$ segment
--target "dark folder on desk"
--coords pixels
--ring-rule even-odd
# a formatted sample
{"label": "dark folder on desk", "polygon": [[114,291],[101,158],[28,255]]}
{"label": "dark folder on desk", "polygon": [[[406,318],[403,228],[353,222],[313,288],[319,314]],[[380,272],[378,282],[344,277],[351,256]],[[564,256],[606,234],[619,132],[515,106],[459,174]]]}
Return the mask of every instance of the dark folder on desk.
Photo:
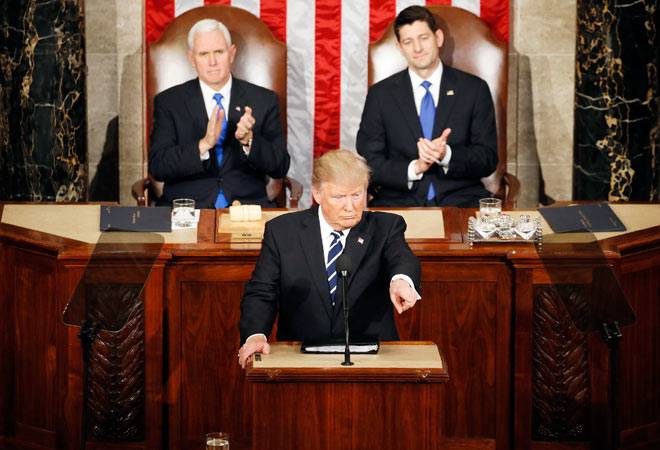
{"label": "dark folder on desk", "polygon": [[142,207],[112,206],[101,206],[100,219],[100,231],[125,231],[148,232],[171,232],[171,208],[167,207]]}
{"label": "dark folder on desk", "polygon": [[582,232],[605,232],[626,231],[626,228],[607,203],[598,203],[596,204],[589,204],[575,205],[564,207],[551,207],[538,209],[539,211],[555,233]]}

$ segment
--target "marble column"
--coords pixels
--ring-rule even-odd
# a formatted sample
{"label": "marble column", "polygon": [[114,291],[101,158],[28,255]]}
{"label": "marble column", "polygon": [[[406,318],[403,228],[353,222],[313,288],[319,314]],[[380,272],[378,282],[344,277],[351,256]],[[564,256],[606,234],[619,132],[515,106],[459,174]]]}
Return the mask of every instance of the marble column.
{"label": "marble column", "polygon": [[573,193],[576,200],[605,200],[658,201],[658,105],[658,36],[656,26],[657,0],[624,1],[620,0],[577,0],[578,31],[576,48],[574,178]]}
{"label": "marble column", "polygon": [[86,119],[85,96],[85,75],[83,31],[83,0],[55,0],[46,2],[34,0],[3,0],[0,4],[0,73],[0,116],[0,200],[29,201],[78,201],[86,198],[87,170],[85,126]]}

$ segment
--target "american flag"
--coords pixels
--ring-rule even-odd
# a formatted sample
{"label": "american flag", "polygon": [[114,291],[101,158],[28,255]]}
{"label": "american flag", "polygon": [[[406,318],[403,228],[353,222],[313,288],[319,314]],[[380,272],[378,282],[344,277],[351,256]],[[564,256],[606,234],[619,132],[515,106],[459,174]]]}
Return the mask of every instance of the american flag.
{"label": "american flag", "polygon": [[300,205],[310,205],[309,184],[313,157],[331,149],[342,148],[353,149],[367,90],[367,55],[369,43],[378,40],[399,11],[411,5],[450,5],[463,8],[481,17],[493,30],[494,34],[504,41],[509,41],[509,0],[239,0],[146,0],[145,21],[145,35],[148,42],[155,42],[172,19],[193,8],[211,4],[224,4],[245,9],[258,17],[269,26],[275,37],[287,43],[287,140],[292,163],[289,175],[302,182],[306,194]]}

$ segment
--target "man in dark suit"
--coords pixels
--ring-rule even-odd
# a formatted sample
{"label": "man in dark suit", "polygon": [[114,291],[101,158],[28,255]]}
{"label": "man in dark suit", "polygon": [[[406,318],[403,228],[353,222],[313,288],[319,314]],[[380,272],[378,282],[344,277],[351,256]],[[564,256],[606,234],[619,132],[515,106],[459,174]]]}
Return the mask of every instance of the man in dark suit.
{"label": "man in dark suit", "polygon": [[242,346],[239,352],[239,362],[243,367],[254,352],[269,353],[267,338],[278,315],[277,339],[282,340],[331,339],[343,337],[345,333],[341,293],[337,287],[336,260],[342,252],[350,256],[353,268],[347,280],[347,295],[350,311],[349,326],[353,336],[376,336],[382,340],[398,340],[392,307],[400,313],[412,307],[419,298],[418,291],[420,272],[419,263],[404,239],[405,221],[398,215],[381,212],[365,212],[370,169],[362,157],[348,150],[337,150],[325,154],[313,163],[312,194],[318,205],[307,210],[283,215],[269,221],[266,225],[261,252],[251,279],[246,286],[241,305],[240,329]]}
{"label": "man in dark suit", "polygon": [[399,49],[409,64],[408,69],[386,78],[369,89],[357,138],[357,151],[367,159],[373,171],[373,206],[448,206],[477,207],[479,198],[491,196],[479,179],[493,173],[497,164],[497,138],[493,103],[487,83],[479,78],[442,64],[439,56],[444,37],[430,11],[420,6],[411,6],[401,11],[395,20],[394,29]]}
{"label": "man in dark suit", "polygon": [[278,179],[286,175],[290,162],[282,132],[277,95],[272,91],[232,77],[231,70],[237,51],[225,26],[214,19],[204,19],[194,24],[188,35],[189,60],[198,73],[198,78],[170,88],[157,95],[154,100],[154,123],[151,137],[150,172],[156,180],[165,182],[164,191],[159,204],[170,204],[174,198],[193,198],[198,208],[223,208],[235,200],[245,203],[275,206],[268,201],[266,190],[266,175]]}

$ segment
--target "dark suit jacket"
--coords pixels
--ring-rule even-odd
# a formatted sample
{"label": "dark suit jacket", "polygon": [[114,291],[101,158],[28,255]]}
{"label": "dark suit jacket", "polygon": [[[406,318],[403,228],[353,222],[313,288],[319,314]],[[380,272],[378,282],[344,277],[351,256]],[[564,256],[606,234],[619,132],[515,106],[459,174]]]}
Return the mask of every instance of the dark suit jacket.
{"label": "dark suit jacket", "polygon": [[[204,162],[200,160],[198,142],[206,133],[208,119],[198,78],[165,90],[154,98],[153,126],[149,159],[149,169],[154,179],[165,182],[164,193],[158,203],[169,204],[174,198],[194,198],[198,208],[213,208],[220,188],[229,202],[237,199],[244,203],[255,203],[264,206],[273,206],[267,201],[265,174],[275,178],[284,177],[288,171],[290,159],[282,132],[278,100],[274,92],[233,77],[228,117],[228,126],[223,148],[223,158],[221,166],[217,165],[214,148],[210,152],[210,158]],[[234,136],[237,124],[244,111],[244,106],[251,106],[256,121],[253,131],[253,142],[249,156],[245,155],[239,143]]]}
{"label": "dark suit jacket", "polygon": [[373,171],[372,206],[425,206],[429,183],[433,181],[437,196],[434,204],[441,206],[476,206],[475,200],[491,196],[482,185],[479,178],[487,176],[495,170],[497,163],[497,142],[494,110],[491,95],[487,84],[479,78],[444,65],[434,125],[433,138],[440,136],[445,128],[452,128],[448,140],[452,153],[447,175],[436,163],[408,190],[407,168],[410,162],[418,157],[417,142],[423,135],[415,105],[410,77],[407,69],[391,76],[374,85],[369,89],[357,137],[357,151],[366,158]]}
{"label": "dark suit jacket", "polygon": [[[267,222],[261,252],[251,279],[246,286],[241,305],[240,331],[242,343],[252,334],[263,333],[268,337],[279,311],[277,340],[296,340],[340,338],[344,336],[344,325],[341,290],[338,286],[336,307],[332,307],[328,288],[317,207],[313,207],[307,210],[283,215]],[[389,286],[392,275],[403,274],[411,277],[419,293],[420,265],[404,239],[405,221],[398,215],[380,212],[365,212],[362,219],[348,234],[344,252],[350,255],[353,269],[348,280],[347,294],[350,308],[350,331],[352,336],[377,336],[383,340],[398,340],[389,293]]]}

